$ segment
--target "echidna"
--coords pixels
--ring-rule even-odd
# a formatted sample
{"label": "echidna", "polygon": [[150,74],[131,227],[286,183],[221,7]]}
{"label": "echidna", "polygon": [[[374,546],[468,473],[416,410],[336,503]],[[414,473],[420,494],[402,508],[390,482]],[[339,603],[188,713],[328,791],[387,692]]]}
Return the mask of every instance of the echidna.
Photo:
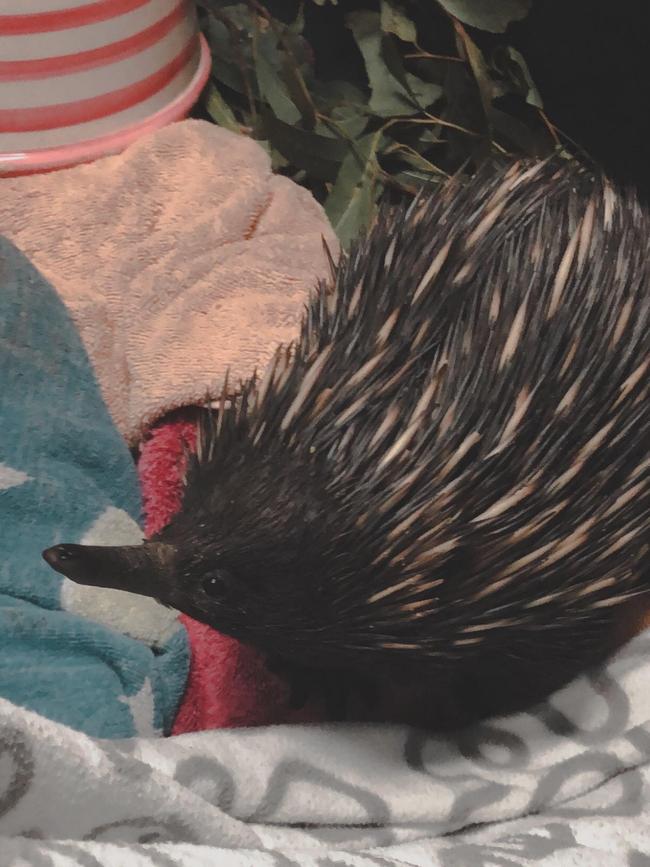
{"label": "echidna", "polygon": [[384,208],[370,231],[338,265],[332,283],[317,287],[295,346],[280,350],[261,381],[254,377],[202,421],[196,455],[189,463],[183,508],[162,533],[139,548],[93,548],[61,544],[43,553],[52,567],[80,583],[115,587],[149,595],[260,649],[305,680],[337,686],[368,680],[379,693],[394,688],[418,697],[387,717],[443,726],[526,708],[606,658],[631,632],[650,602],[650,412],[648,373],[650,362],[650,218],[631,191],[615,189],[604,176],[555,160],[482,168],[471,181],[452,180],[436,192],[423,193],[407,207]]}

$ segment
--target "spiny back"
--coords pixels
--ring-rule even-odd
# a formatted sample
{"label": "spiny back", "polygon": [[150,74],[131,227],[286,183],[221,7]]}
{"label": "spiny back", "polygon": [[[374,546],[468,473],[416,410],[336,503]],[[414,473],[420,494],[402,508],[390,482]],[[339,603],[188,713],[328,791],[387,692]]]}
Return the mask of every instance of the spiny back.
{"label": "spiny back", "polygon": [[[365,554],[368,565],[356,575],[333,576],[337,631],[342,623],[350,652],[446,660],[505,645],[514,653],[519,641],[554,641],[568,653],[580,636],[572,627],[598,624],[616,605],[649,588],[648,550],[650,407],[648,389],[650,304],[649,219],[631,193],[615,191],[606,180],[554,161],[502,169],[486,168],[469,183],[454,182],[432,195],[423,194],[407,209],[383,209],[370,234],[339,267],[333,288],[322,285],[309,305],[298,345],[280,351],[261,384],[248,384],[237,412],[203,453],[213,455],[228,448],[230,437],[245,438],[254,451],[289,455],[319,467],[341,531],[330,543],[333,556],[345,548]],[[304,580],[329,581],[320,574]]]}

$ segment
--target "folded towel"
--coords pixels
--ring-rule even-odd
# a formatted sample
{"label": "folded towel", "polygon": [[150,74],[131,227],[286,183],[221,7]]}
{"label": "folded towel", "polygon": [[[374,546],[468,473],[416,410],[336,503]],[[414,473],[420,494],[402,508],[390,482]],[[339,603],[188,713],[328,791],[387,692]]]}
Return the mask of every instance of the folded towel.
{"label": "folded towel", "polygon": [[323,237],[335,253],[337,241],[321,208],[305,189],[272,173],[268,156],[258,143],[205,122],[189,120],[169,126],[136,142],[122,154],[57,173],[3,179],[0,200],[0,231],[27,254],[60,294],[76,323],[116,426],[131,442],[138,438],[143,422],[150,423],[168,409],[202,400],[209,388],[220,385],[228,366],[234,382],[265,366],[277,344],[294,339],[305,299],[317,280],[328,273]]}
{"label": "folded towel", "polygon": [[[264,367],[276,344],[294,339],[306,295],[328,268],[322,240],[336,253],[336,240],[321,208],[303,188],[271,173],[269,158],[259,144],[203,122],[187,121],[166,128],[135,143],[121,155],[53,174],[4,180],[0,208],[0,229],[32,258],[65,303],[84,345],[116,426],[133,444],[147,424],[171,408],[199,401],[211,387],[220,387],[227,367],[234,381]],[[181,719],[193,708],[194,722],[187,727],[269,720],[280,685],[265,686],[264,701],[253,697],[262,688],[255,660],[222,636],[216,653],[215,633],[187,620],[194,642],[191,682]],[[157,651],[167,648],[157,665],[169,658],[169,643],[179,639],[177,615],[145,600],[95,588],[83,587],[47,575],[57,588],[56,604],[131,638],[139,638]],[[123,509],[112,501],[76,499],[74,470],[69,470],[77,449],[76,432],[69,439],[66,453],[59,456],[63,489],[75,502],[77,523],[68,530],[62,522],[60,538],[97,544],[138,542],[137,508]],[[124,445],[107,443],[97,450],[108,477],[115,461],[127,460]],[[181,686],[182,652],[178,650],[179,676],[170,682],[169,708],[178,701]],[[51,503],[52,520],[63,521],[64,503]],[[214,693],[213,673],[217,665],[223,674],[221,689]],[[241,698],[230,704],[230,696],[241,691]],[[46,546],[39,541],[29,553]]]}
{"label": "folded towel", "polygon": [[50,569],[41,558],[41,550],[61,541],[129,542],[139,535],[140,501],[136,473],[129,451],[115,428],[103,402],[88,359],[69,315],[53,289],[14,246],[0,237],[0,527],[0,696],[85,732],[102,737],[122,737],[168,731],[185,685],[188,665],[187,638],[174,614],[151,600],[112,591],[94,591],[103,602],[104,617],[95,605],[94,621],[78,616],[87,613],[87,598]]}

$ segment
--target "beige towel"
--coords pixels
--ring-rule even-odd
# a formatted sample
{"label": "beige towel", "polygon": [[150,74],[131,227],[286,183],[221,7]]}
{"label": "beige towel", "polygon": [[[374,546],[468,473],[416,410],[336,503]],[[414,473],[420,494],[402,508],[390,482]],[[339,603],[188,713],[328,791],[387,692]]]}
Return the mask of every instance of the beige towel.
{"label": "beige towel", "polygon": [[60,294],[76,322],[116,425],[131,443],[136,440],[143,424],[152,422],[166,410],[197,401],[221,383],[227,367],[236,381],[265,366],[277,344],[291,340],[296,334],[304,302],[319,277],[329,273],[321,239],[337,251],[336,239],[320,206],[305,189],[282,177],[273,175],[266,152],[255,142],[202,121],[177,123],[139,141],[121,155],[58,173],[0,180],[0,230],[27,254]]}

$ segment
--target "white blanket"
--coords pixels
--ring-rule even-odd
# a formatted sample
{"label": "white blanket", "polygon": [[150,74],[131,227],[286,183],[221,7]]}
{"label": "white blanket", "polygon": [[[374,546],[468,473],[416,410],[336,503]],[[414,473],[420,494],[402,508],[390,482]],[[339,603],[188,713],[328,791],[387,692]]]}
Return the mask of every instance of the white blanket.
{"label": "white blanket", "polygon": [[441,865],[445,867],[524,865],[584,865],[591,867],[650,865],[650,808],[648,801],[650,742],[650,697],[648,690],[650,631],[636,639],[599,675],[575,682],[536,711],[479,727],[451,740],[401,728],[376,726],[282,727],[213,731],[167,739],[95,740],[0,701],[0,865],[93,865],[183,867],[190,865],[309,867],[332,865]]}

